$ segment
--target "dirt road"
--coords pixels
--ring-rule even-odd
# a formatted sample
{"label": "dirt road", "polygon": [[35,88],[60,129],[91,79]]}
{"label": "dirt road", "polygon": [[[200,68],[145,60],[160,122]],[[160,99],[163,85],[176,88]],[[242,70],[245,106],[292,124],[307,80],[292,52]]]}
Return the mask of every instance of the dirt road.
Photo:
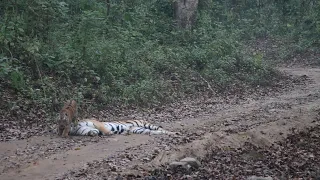
{"label": "dirt road", "polygon": [[239,147],[248,141],[260,146],[268,146],[275,142],[280,141],[294,130],[302,130],[317,124],[316,117],[320,104],[320,68],[281,68],[281,71],[312,80],[304,85],[297,85],[293,90],[255,100],[250,98],[246,98],[235,103],[224,103],[214,102],[208,103],[206,111],[202,112],[195,118],[184,118],[169,122],[159,122],[155,119],[151,121],[169,130],[184,132],[181,137],[133,135],[125,136],[120,135],[108,137],[72,137],[72,139],[62,139],[50,134],[46,136],[34,137],[27,139],[0,143],[1,160],[0,165],[0,179],[4,180],[15,179],[67,179],[91,178],[100,179],[104,177],[112,177],[122,173],[141,173],[165,163],[187,156],[201,157],[206,154],[206,147],[211,144],[223,148]]}

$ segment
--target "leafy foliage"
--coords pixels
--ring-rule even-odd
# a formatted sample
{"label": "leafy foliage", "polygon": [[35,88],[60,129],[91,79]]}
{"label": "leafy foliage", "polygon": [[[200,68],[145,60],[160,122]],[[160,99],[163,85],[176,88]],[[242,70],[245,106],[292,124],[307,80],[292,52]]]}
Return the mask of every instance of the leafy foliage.
{"label": "leafy foliage", "polygon": [[111,0],[110,10],[105,1],[99,0],[86,1],[56,0],[18,0],[7,2],[0,2],[1,14],[0,25],[0,79],[21,94],[38,102],[46,104],[55,96],[59,99],[76,98],[80,103],[86,100],[95,100],[98,104],[123,103],[141,105],[150,105],[171,100],[203,89],[203,79],[222,88],[237,80],[257,85],[266,85],[271,83],[272,77],[275,73],[265,62],[261,54],[251,55],[245,54],[243,43],[245,39],[261,36],[272,35],[285,35],[292,38],[302,46],[309,47],[319,45],[320,25],[319,4],[316,0],[263,1],[249,0],[240,2],[232,0],[222,1],[200,1],[196,23],[192,30],[179,30],[174,27],[172,1],[144,1],[140,0],[124,1]]}

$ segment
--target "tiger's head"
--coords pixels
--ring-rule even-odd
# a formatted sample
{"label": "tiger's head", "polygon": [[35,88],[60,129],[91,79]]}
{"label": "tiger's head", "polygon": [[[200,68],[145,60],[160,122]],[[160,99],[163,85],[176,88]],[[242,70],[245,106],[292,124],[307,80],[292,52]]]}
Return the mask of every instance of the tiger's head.
{"label": "tiger's head", "polygon": [[64,110],[63,109],[60,113],[60,121],[65,122],[70,122],[71,120],[70,116],[68,112]]}
{"label": "tiger's head", "polygon": [[65,102],[63,107],[60,112],[60,123],[64,123],[69,124],[73,122],[73,123],[77,124],[76,120],[77,108],[77,104],[75,100],[67,100],[69,101]]}

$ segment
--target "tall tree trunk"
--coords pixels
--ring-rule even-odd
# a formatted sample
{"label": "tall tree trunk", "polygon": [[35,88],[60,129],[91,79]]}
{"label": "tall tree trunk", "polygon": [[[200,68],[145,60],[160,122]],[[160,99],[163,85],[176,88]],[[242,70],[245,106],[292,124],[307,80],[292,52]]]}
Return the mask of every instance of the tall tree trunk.
{"label": "tall tree trunk", "polygon": [[107,13],[107,17],[110,13],[110,0],[106,0]]}
{"label": "tall tree trunk", "polygon": [[184,28],[185,29],[190,28],[194,25],[196,18],[196,13],[198,5],[198,0],[176,0],[173,5],[174,9],[174,17],[176,21],[176,25],[180,28]]}

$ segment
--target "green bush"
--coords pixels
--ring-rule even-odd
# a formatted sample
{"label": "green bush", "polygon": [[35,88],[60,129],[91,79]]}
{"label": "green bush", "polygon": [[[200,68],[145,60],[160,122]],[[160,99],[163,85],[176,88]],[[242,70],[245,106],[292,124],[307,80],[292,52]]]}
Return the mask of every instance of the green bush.
{"label": "green bush", "polygon": [[230,1],[200,1],[197,13],[197,20],[192,30],[181,30],[174,27],[172,1],[144,1],[140,0],[126,1],[111,1],[110,12],[105,1],[95,0],[90,1],[52,0],[17,0],[13,2],[0,2],[0,8],[5,11],[0,12],[0,80],[7,83],[26,97],[47,105],[53,96],[60,99],[75,98],[81,101],[94,100],[100,105],[116,103],[136,104],[140,106],[156,104],[160,102],[166,102],[202,90],[203,80],[222,88],[235,81],[241,81],[254,85],[266,85],[271,83],[270,76],[274,75],[274,71],[267,64],[262,54],[250,55],[246,54],[244,42],[251,38],[271,36],[284,36],[295,40],[297,49],[303,49],[319,45],[320,21],[318,9],[320,5],[317,1],[299,1],[295,0],[285,1]]}

